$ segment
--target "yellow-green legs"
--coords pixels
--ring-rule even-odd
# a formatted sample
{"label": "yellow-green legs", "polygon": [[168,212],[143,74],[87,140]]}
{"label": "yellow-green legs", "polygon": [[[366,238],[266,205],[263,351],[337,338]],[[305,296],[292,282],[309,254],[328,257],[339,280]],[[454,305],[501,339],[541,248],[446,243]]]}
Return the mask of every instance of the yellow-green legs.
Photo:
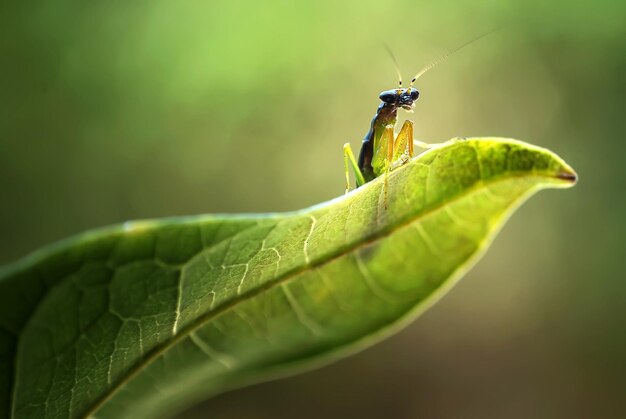
{"label": "yellow-green legs", "polygon": [[344,160],[346,183],[346,193],[350,192],[350,177],[349,173],[351,168],[355,175],[356,179],[356,186],[359,187],[366,183],[362,173],[357,163],[350,145],[349,143],[344,143]]}
{"label": "yellow-green legs", "polygon": [[[373,171],[376,177],[383,175],[385,176],[384,192],[385,192],[385,207],[387,204],[387,189],[388,184],[387,175],[392,171],[405,164],[412,158],[414,153],[413,124],[411,120],[406,120],[397,136],[395,135],[391,124],[384,127],[384,131],[375,145],[372,162]],[[350,189],[350,169],[355,174],[356,180],[356,186],[359,187],[366,183],[365,179],[360,169],[352,151],[350,144],[346,143],[344,146],[344,158],[346,182],[346,194]],[[419,147],[427,148],[434,146],[426,143],[416,142]]]}

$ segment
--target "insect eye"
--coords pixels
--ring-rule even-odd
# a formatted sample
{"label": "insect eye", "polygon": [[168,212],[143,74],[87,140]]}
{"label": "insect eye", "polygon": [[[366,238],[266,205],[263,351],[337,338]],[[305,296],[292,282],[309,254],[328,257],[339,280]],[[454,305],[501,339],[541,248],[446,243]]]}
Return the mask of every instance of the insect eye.
{"label": "insect eye", "polygon": [[382,92],[379,97],[381,101],[388,103],[392,103],[396,101],[396,94],[389,92]]}
{"label": "insect eye", "polygon": [[411,99],[413,100],[417,100],[419,96],[419,91],[415,90],[411,92]]}

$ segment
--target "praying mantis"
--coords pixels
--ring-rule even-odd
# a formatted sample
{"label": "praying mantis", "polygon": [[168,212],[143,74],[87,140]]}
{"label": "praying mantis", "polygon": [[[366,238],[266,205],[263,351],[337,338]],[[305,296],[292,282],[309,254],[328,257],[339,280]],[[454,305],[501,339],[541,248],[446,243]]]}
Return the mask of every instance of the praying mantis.
{"label": "praying mantis", "polygon": [[419,71],[412,79],[408,88],[402,88],[402,79],[397,62],[389,49],[388,51],[394,61],[398,75],[399,83],[397,89],[385,90],[378,95],[381,102],[371,123],[370,129],[363,140],[358,160],[355,159],[352,149],[349,143],[344,144],[344,159],[346,183],[346,194],[350,189],[350,168],[354,172],[357,188],[380,176],[385,175],[408,162],[414,156],[414,147],[431,148],[441,144],[431,144],[414,140],[413,135],[413,123],[410,119],[404,122],[400,131],[396,135],[394,130],[397,122],[397,115],[400,108],[412,113],[420,94],[413,86],[416,80],[428,71],[454,53],[494,31],[483,34],[463,44],[441,56]]}

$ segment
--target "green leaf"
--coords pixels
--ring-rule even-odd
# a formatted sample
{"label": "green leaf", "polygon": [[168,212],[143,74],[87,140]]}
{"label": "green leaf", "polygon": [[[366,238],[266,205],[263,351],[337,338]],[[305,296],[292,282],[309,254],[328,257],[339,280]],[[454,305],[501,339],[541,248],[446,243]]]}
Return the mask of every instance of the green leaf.
{"label": "green leaf", "polygon": [[94,416],[98,418],[154,417],[177,410],[196,400],[255,381],[264,380],[320,365],[364,348],[396,331],[436,301],[482,254],[512,210],[538,189],[570,187],[576,180],[575,172],[553,153],[518,141],[486,138],[458,141],[427,151],[390,175],[386,189],[383,176],[347,195],[301,211],[279,214],[230,216],[206,216],[126,223],[120,226],[86,233],[35,253],[0,272],[0,416],[18,418],[62,418]]}

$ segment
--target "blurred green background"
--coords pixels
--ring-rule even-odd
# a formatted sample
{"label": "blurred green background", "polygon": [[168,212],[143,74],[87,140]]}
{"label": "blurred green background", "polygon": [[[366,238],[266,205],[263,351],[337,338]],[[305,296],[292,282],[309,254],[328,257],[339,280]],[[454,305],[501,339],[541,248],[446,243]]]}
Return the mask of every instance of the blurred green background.
{"label": "blurred green background", "polygon": [[378,104],[378,92],[396,86],[395,70],[382,45],[393,48],[406,78],[445,51],[495,27],[506,28],[465,49],[418,80],[422,96],[415,110],[416,138],[434,142],[457,136],[509,136],[551,148],[578,170],[580,182],[572,191],[540,193],[516,213],[480,264],[436,306],[402,333],[356,356],[311,373],[222,395],[182,413],[180,418],[473,418],[626,418],[626,246],[626,145],[626,3],[622,1],[418,2],[414,1],[306,2],[272,1],[40,1],[3,3],[0,10],[0,263],[8,263],[40,246],[90,228],[132,219],[215,212],[256,212],[293,210],[326,200],[343,193],[342,144],[348,140],[357,149]]}

